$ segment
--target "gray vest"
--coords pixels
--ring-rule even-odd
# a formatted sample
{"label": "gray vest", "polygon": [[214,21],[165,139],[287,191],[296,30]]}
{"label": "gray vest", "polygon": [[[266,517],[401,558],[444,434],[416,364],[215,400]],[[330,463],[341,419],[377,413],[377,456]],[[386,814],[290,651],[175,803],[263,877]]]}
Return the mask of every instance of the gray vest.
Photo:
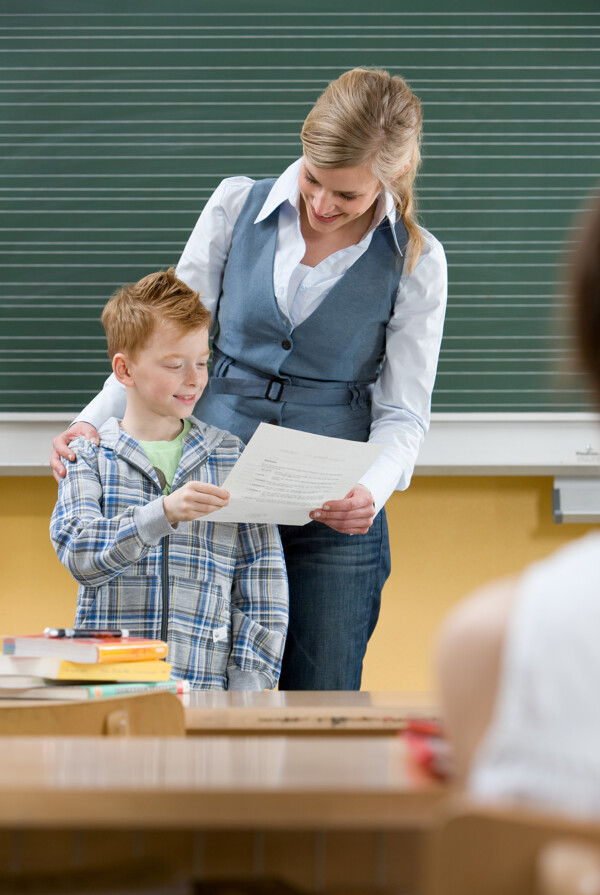
{"label": "gray vest", "polygon": [[280,313],[274,292],[273,275],[279,208],[259,224],[254,222],[273,185],[274,179],[255,182],[235,224],[218,309],[218,330],[214,342],[214,364],[210,384],[196,407],[196,415],[206,422],[231,431],[247,442],[260,421],[275,422],[290,428],[361,441],[367,440],[371,421],[369,386],[375,381],[385,353],[385,329],[392,315],[403,264],[403,251],[409,238],[401,219],[393,231],[386,217],[374,232],[368,249],[346,272],[312,314],[294,329]]}

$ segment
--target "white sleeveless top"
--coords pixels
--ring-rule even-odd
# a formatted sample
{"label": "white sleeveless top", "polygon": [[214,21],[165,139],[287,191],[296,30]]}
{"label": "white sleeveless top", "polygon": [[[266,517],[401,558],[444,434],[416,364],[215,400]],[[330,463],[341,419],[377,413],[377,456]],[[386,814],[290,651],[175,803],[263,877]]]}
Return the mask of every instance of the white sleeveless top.
{"label": "white sleeveless top", "polygon": [[600,533],[595,532],[564,547],[548,558],[529,567],[519,581],[517,599],[507,635],[494,718],[474,762],[469,781],[470,792],[486,799],[506,798],[558,809],[569,814],[600,818]]}

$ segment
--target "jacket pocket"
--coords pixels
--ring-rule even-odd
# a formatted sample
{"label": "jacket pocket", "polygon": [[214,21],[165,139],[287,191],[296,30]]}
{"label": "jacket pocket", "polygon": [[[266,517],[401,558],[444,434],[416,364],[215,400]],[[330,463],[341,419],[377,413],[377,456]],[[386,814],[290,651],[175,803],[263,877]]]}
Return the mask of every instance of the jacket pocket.
{"label": "jacket pocket", "polygon": [[119,627],[128,629],[131,635],[155,638],[160,637],[161,601],[161,590],[160,581],[156,576],[146,575],[120,575],[107,584],[95,589],[85,589],[78,597],[76,624],[82,627]]}
{"label": "jacket pocket", "polygon": [[198,579],[173,576],[171,580],[169,619],[169,660],[173,666],[172,675],[189,679],[193,686],[204,688],[225,688],[227,665],[231,649],[231,619],[229,595],[219,585]]}
{"label": "jacket pocket", "polygon": [[75,622],[75,627],[90,628],[99,626],[97,607],[98,588],[94,588],[80,587],[78,592]]}

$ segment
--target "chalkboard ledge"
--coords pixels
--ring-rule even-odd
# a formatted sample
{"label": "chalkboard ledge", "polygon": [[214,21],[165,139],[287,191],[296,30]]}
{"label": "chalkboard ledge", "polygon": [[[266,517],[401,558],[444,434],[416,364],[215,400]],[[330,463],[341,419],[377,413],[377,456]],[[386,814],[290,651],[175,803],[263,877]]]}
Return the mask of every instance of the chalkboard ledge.
{"label": "chalkboard ledge", "polygon": [[[415,471],[416,475],[589,475],[600,471],[600,415],[588,413],[437,413],[432,415],[431,427],[423,445]],[[69,413],[0,413],[0,475],[38,476],[51,474],[48,464],[51,440],[71,422],[73,415]]]}
{"label": "chalkboard ledge", "polygon": [[420,453],[415,474],[436,475],[589,475],[600,471],[600,415],[591,413],[444,413],[432,414],[431,426]]}

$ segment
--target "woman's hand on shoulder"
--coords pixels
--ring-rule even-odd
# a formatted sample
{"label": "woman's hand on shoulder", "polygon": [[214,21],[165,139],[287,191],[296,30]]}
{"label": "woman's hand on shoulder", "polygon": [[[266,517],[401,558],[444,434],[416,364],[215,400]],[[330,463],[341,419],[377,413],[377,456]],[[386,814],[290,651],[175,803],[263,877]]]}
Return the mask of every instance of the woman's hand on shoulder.
{"label": "woman's hand on shoulder", "polygon": [[69,443],[76,437],[81,436],[92,441],[99,445],[99,438],[97,430],[90,424],[81,422],[83,423],[76,423],[68,429],[54,438],[50,461],[50,465],[54,477],[59,484],[66,474],[66,469],[60,457],[63,457],[69,460],[75,460],[75,454],[69,447]]}
{"label": "woman's hand on shoulder", "polygon": [[352,534],[365,534],[372,525],[375,514],[375,507],[372,494],[364,485],[356,484],[342,500],[326,501],[322,507],[310,512],[311,519],[318,521],[341,533]]}

